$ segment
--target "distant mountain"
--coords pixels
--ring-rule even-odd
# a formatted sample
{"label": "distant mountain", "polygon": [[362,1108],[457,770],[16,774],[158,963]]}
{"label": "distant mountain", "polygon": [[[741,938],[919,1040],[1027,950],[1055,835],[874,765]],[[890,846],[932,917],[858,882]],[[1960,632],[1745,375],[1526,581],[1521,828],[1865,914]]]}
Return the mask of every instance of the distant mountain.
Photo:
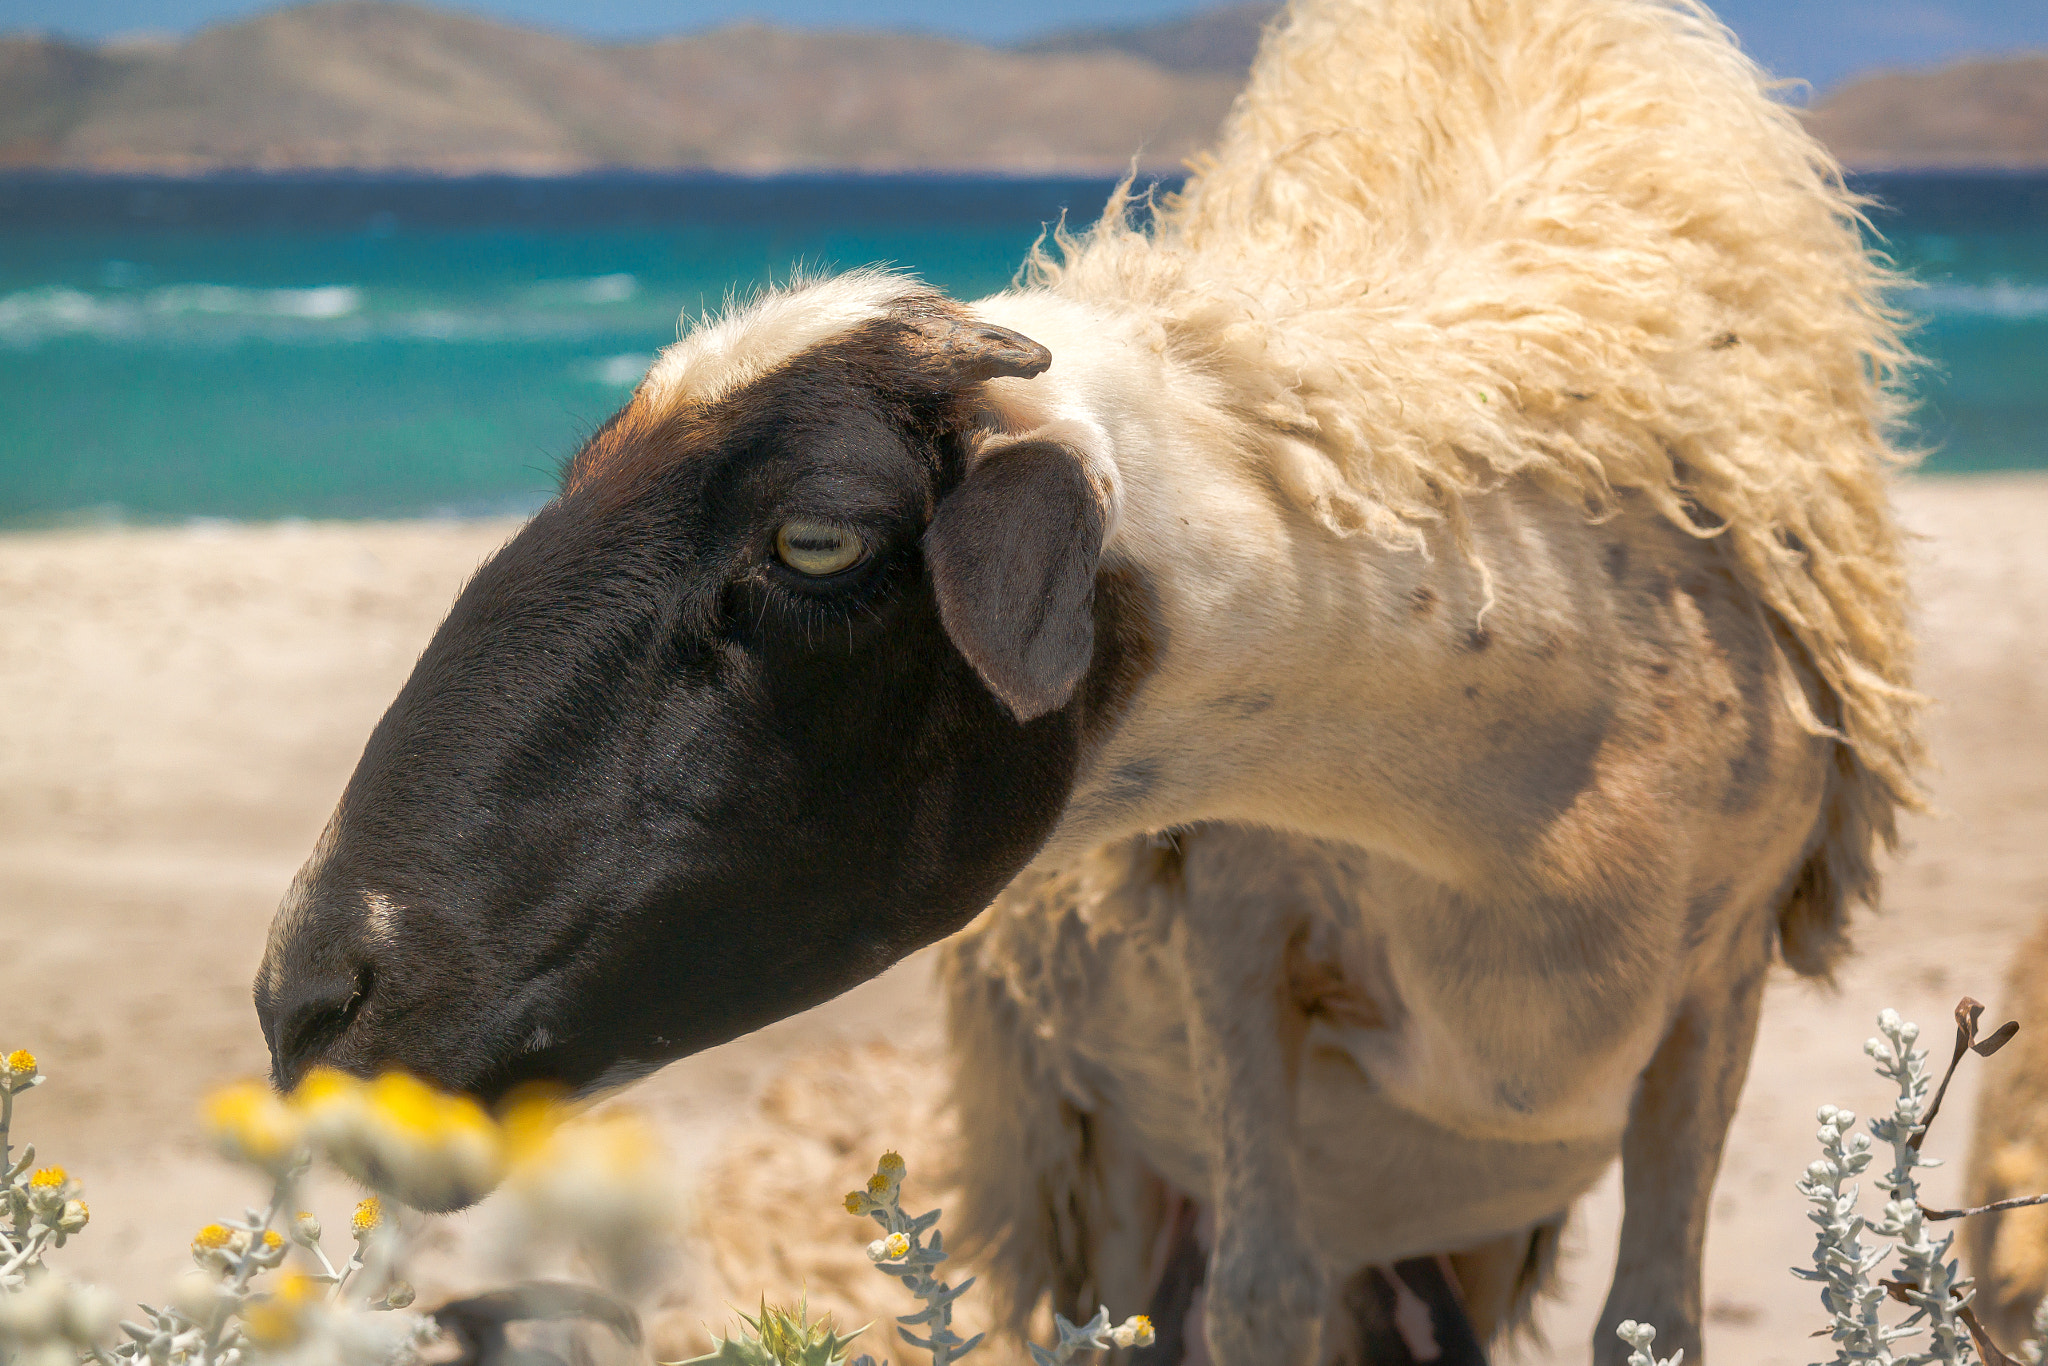
{"label": "distant mountain", "polygon": [[1997,60],[1966,61],[1931,71],[1882,72],[1847,84],[1821,100],[1807,116],[1809,127],[1847,164],[1875,168],[1974,167],[1992,166],[2048,168],[2048,52]]}
{"label": "distant mountain", "polygon": [[1066,30],[1018,45],[1014,50],[1035,53],[1119,52],[1140,57],[1172,71],[1224,73],[1241,76],[1249,69],[1265,24],[1280,11],[1276,0],[1249,0],[1198,13],[1185,18],[1142,25],[1094,27]]}
{"label": "distant mountain", "polygon": [[[801,31],[752,24],[639,44],[598,44],[392,0],[324,0],[202,30],[186,41],[92,48],[34,36],[0,37],[0,164],[135,170],[338,167],[553,173],[603,166],[698,167],[759,172],[811,168],[1110,173],[1138,158],[1146,169],[1171,170],[1209,141],[1240,84],[1273,3],[1251,0],[1159,25],[1067,31],[1011,50],[906,33]],[[1813,128],[1852,166],[2048,165],[2048,54],[1873,77],[1837,88],[1808,113]]]}
{"label": "distant mountain", "polygon": [[38,37],[0,38],[0,162],[109,169],[193,170],[215,167],[365,167],[558,172],[603,165],[704,167],[756,171],[819,167],[1113,172],[1138,155],[1149,168],[1173,168],[1209,140],[1242,74],[1172,72],[1126,52],[1019,53],[917,35],[789,30],[753,25],[640,44],[601,45],[389,0],[327,0],[205,29],[181,44],[91,50]]}

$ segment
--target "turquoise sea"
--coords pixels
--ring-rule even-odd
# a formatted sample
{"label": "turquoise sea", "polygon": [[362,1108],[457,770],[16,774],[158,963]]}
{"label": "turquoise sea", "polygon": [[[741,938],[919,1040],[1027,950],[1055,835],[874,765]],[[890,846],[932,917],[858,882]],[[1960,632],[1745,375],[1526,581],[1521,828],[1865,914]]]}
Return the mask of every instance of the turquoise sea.
{"label": "turquoise sea", "polygon": [[[1107,181],[813,176],[766,179],[621,173],[556,179],[234,175],[187,179],[18,174],[0,176],[0,526],[195,519],[473,514],[531,509],[550,494],[560,460],[627,395],[655,350],[675,336],[677,317],[801,267],[893,262],[965,297],[1003,287],[1041,227],[1063,213],[1091,220],[1109,189]],[[2048,175],[1868,176],[1858,186],[1884,204],[1873,219],[1895,258],[1925,284],[1906,301],[1922,316],[1921,433],[1934,472],[2048,467]]]}

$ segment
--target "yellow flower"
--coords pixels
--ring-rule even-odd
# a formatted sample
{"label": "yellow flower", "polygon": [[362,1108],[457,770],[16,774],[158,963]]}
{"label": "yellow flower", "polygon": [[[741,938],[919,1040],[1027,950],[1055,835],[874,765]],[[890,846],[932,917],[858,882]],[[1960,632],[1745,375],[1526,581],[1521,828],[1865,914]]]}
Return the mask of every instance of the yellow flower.
{"label": "yellow flower", "polygon": [[886,1194],[890,1189],[892,1184],[888,1177],[881,1172],[877,1172],[868,1179],[867,1190],[870,1195],[878,1197]]}
{"label": "yellow flower", "polygon": [[845,1197],[844,1206],[849,1214],[860,1215],[869,1211],[870,1199],[864,1191],[849,1191]]}
{"label": "yellow flower", "polygon": [[302,1335],[306,1312],[320,1302],[323,1284],[311,1276],[295,1273],[284,1278],[273,1294],[245,1306],[241,1314],[248,1336],[260,1346],[275,1348],[289,1346]]}
{"label": "yellow flower", "polygon": [[37,1069],[37,1058],[26,1049],[18,1049],[6,1055],[3,1068],[10,1077],[26,1077],[34,1074]]}
{"label": "yellow flower", "polygon": [[374,1195],[359,1202],[354,1211],[351,1220],[351,1231],[358,1239],[366,1236],[382,1223],[382,1214],[381,1201]]}
{"label": "yellow flower", "polygon": [[523,1083],[513,1090],[497,1111],[499,1125],[504,1133],[509,1163],[520,1163],[562,1123],[573,1115],[565,1088],[553,1083]]}
{"label": "yellow flower", "polygon": [[205,1121],[221,1151],[231,1159],[248,1162],[276,1173],[295,1164],[304,1141],[304,1124],[294,1110],[261,1082],[246,1081],[215,1090],[207,1097],[203,1109]]}
{"label": "yellow flower", "polygon": [[[226,1274],[233,1264],[235,1255],[239,1250],[237,1233],[218,1223],[213,1223],[200,1228],[192,1241],[190,1250],[196,1265],[217,1275]],[[245,1235],[240,1235],[242,1246],[246,1246]]]}
{"label": "yellow flower", "polygon": [[263,1299],[245,1306],[242,1315],[245,1330],[252,1341],[264,1347],[276,1348],[290,1345],[298,1335],[297,1316],[290,1307],[280,1304],[273,1299]]}
{"label": "yellow flower", "polygon": [[498,1125],[472,1100],[442,1093],[403,1072],[389,1072],[366,1084],[329,1069],[315,1069],[292,1095],[293,1108],[305,1119],[309,1133],[346,1173],[374,1188],[423,1209],[444,1212],[475,1202],[496,1184],[503,1170],[504,1142]]}
{"label": "yellow flower", "polygon": [[909,1238],[901,1232],[889,1234],[883,1241],[885,1256],[891,1260],[901,1259],[909,1253],[911,1246]]}
{"label": "yellow flower", "polygon": [[314,1247],[319,1244],[322,1234],[322,1226],[316,1215],[308,1211],[300,1211],[295,1216],[293,1223],[293,1238],[306,1247]]}
{"label": "yellow flower", "polygon": [[265,1230],[262,1241],[265,1248],[275,1249],[281,1246],[283,1242],[281,1235],[274,1230]]}
{"label": "yellow flower", "polygon": [[289,1099],[294,1107],[302,1111],[309,1111],[329,1102],[353,1099],[359,1096],[364,1084],[360,1079],[333,1068],[323,1066],[311,1069],[300,1081],[290,1094]]}
{"label": "yellow flower", "polygon": [[61,1165],[37,1169],[28,1179],[26,1193],[30,1207],[46,1221],[54,1222],[54,1216],[62,1209],[68,1198],[75,1193],[75,1186],[66,1170]]}
{"label": "yellow flower", "polygon": [[629,1111],[612,1110],[566,1122],[554,1111],[507,1117],[508,1128],[532,1130],[513,1141],[521,1155],[507,1182],[521,1216],[534,1229],[566,1234],[581,1241],[603,1264],[607,1278],[622,1286],[639,1281],[655,1269],[679,1217],[679,1201],[660,1140],[646,1120]]}
{"label": "yellow flower", "polygon": [[60,1233],[67,1236],[81,1231],[90,1221],[90,1209],[83,1201],[69,1200],[64,1205],[57,1226]]}
{"label": "yellow flower", "polygon": [[899,1181],[906,1172],[906,1163],[900,1154],[892,1150],[884,1153],[878,1163],[878,1172]]}
{"label": "yellow flower", "polygon": [[1156,1340],[1153,1325],[1147,1316],[1141,1314],[1133,1316],[1111,1330],[1111,1342],[1119,1348],[1148,1347]]}

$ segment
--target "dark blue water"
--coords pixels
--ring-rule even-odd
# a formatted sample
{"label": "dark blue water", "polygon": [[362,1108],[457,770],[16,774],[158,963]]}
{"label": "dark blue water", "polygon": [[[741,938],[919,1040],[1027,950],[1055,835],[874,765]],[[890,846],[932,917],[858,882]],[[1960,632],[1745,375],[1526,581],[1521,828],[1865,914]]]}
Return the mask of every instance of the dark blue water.
{"label": "dark blue water", "polygon": [[[674,338],[678,318],[793,270],[894,262],[966,298],[1005,286],[1032,240],[1063,212],[1091,220],[1110,188],[1108,181],[809,176],[772,179],[614,174],[560,179],[237,175],[190,179],[16,175],[0,177],[0,526],[80,520],[372,516],[524,510],[548,496],[560,460],[625,397],[655,350]],[[1923,314],[1922,434],[1936,470],[2048,467],[2048,176],[1884,176],[1860,184],[1888,205],[1875,218],[1897,259],[1928,283],[1909,303]]]}

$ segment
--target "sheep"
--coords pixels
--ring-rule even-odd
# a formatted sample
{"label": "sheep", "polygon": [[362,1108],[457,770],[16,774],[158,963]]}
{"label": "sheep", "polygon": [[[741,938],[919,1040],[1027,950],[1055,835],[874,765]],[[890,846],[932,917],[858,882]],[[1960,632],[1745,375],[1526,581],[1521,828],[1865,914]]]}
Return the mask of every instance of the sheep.
{"label": "sheep", "polygon": [[[2015,1039],[1985,1062],[1966,1179],[1966,1208],[2048,1193],[2048,1070],[2048,1033],[2038,1023],[2048,1018],[2048,921],[2041,923],[2015,953],[2005,985],[2004,1012],[2023,1024]],[[1974,1307],[1994,1341],[2010,1348],[2041,1336],[2033,1324],[2048,1289],[2048,1205],[1984,1213],[1963,1221],[1959,1243],[1978,1289]]]}
{"label": "sheep", "polygon": [[476,574],[371,739],[326,834],[280,906],[255,993],[280,1086],[315,1064],[403,1068],[489,1098],[534,1078],[603,1089],[817,1002],[986,917],[946,951],[966,1218],[1013,1324],[1042,1299],[1157,1304],[1173,1359],[1279,1366],[1388,1349],[1374,1297],[1420,1297],[1442,1344],[1501,1331],[1539,1282],[1563,1212],[1619,1155],[1627,1212],[1595,1359],[1621,1361],[1614,1323],[1644,1318],[1697,1363],[1707,1203],[1773,955],[1816,977],[1836,963],[1923,761],[1900,550],[1886,492],[1907,350],[1838,170],[1704,10],[1686,0],[1298,0],[1272,28],[1215,150],[1146,222],[1124,190],[1085,235],[1058,233],[1015,289],[966,305],[883,270],[797,282],[688,331],[567,467],[562,493]]}

